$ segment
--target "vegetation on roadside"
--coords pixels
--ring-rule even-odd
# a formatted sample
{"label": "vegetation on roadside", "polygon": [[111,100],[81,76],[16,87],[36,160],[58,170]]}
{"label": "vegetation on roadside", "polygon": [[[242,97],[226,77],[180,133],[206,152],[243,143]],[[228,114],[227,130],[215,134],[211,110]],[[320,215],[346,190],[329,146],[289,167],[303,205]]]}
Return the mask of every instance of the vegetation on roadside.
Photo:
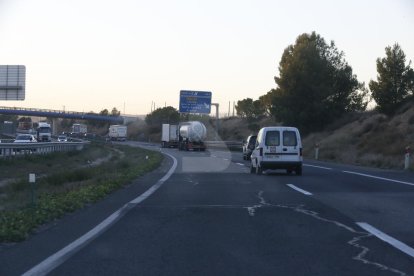
{"label": "vegetation on roadside", "polygon": [[[0,201],[6,208],[0,212],[0,242],[10,242],[23,240],[38,226],[59,218],[68,212],[76,210],[101,199],[118,188],[128,184],[137,177],[158,167],[162,160],[162,154],[142,149],[122,146],[116,146],[114,151],[107,147],[113,154],[110,160],[94,167],[67,167],[66,171],[53,172],[39,179],[36,183],[36,198],[34,206],[30,202],[30,187],[26,179],[21,179],[1,188],[0,192],[7,196]],[[34,161],[34,164],[44,163],[49,157],[45,156]],[[1,167],[9,165],[1,163]]]}

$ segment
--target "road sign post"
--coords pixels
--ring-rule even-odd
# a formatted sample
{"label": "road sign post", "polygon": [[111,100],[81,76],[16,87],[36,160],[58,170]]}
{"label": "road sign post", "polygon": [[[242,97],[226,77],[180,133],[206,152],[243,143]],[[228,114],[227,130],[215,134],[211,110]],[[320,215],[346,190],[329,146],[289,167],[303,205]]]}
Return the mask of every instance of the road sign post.
{"label": "road sign post", "polygon": [[34,173],[30,173],[29,176],[29,181],[31,188],[30,187],[31,191],[31,203],[33,207],[34,207],[36,203],[35,198],[35,184],[36,178]]}
{"label": "road sign post", "polygon": [[409,146],[407,146],[406,149],[405,156],[404,169],[407,170],[410,168],[411,158],[411,150]]}

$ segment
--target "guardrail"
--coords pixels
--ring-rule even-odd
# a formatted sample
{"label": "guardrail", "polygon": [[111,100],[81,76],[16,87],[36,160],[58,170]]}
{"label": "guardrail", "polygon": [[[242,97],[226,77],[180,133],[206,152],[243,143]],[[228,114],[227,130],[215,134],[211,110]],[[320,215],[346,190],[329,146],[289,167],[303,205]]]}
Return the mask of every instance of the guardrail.
{"label": "guardrail", "polygon": [[63,151],[67,151],[82,150],[86,144],[90,143],[86,141],[78,142],[38,142],[32,143],[4,143],[2,139],[2,143],[0,143],[0,158],[5,158],[15,156],[22,156],[30,154],[48,154],[54,152]]}
{"label": "guardrail", "polygon": [[239,141],[205,141],[207,148],[208,148],[227,149],[237,151],[242,151],[243,143]]}

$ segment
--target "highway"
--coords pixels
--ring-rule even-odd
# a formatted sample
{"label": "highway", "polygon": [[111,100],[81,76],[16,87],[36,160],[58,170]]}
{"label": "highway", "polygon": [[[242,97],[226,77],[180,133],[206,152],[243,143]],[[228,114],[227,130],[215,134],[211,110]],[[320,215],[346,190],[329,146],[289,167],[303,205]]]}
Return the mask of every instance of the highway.
{"label": "highway", "polygon": [[[288,175],[282,171],[267,172],[263,175],[250,174],[247,161],[243,161],[241,153],[217,150],[209,150],[205,152],[182,152],[175,149],[162,149],[166,157],[161,167],[101,201],[45,226],[25,242],[0,246],[0,275],[41,275],[45,273],[51,275],[414,275],[414,176],[409,172],[374,169],[306,160],[302,176]],[[158,145],[127,142],[132,146],[141,146],[161,151]]]}

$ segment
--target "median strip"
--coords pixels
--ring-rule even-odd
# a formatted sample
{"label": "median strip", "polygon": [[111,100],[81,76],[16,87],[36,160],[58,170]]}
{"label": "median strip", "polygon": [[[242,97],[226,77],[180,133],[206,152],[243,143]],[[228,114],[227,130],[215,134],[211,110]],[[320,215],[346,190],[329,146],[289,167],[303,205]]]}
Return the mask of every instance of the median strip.
{"label": "median strip", "polygon": [[286,184],[286,185],[295,190],[299,192],[309,196],[313,195],[313,194],[298,187],[292,184]]}
{"label": "median strip", "polygon": [[356,224],[368,232],[380,239],[389,244],[408,255],[412,257],[414,257],[414,249],[411,247],[384,233],[367,223],[363,222],[357,222]]}

